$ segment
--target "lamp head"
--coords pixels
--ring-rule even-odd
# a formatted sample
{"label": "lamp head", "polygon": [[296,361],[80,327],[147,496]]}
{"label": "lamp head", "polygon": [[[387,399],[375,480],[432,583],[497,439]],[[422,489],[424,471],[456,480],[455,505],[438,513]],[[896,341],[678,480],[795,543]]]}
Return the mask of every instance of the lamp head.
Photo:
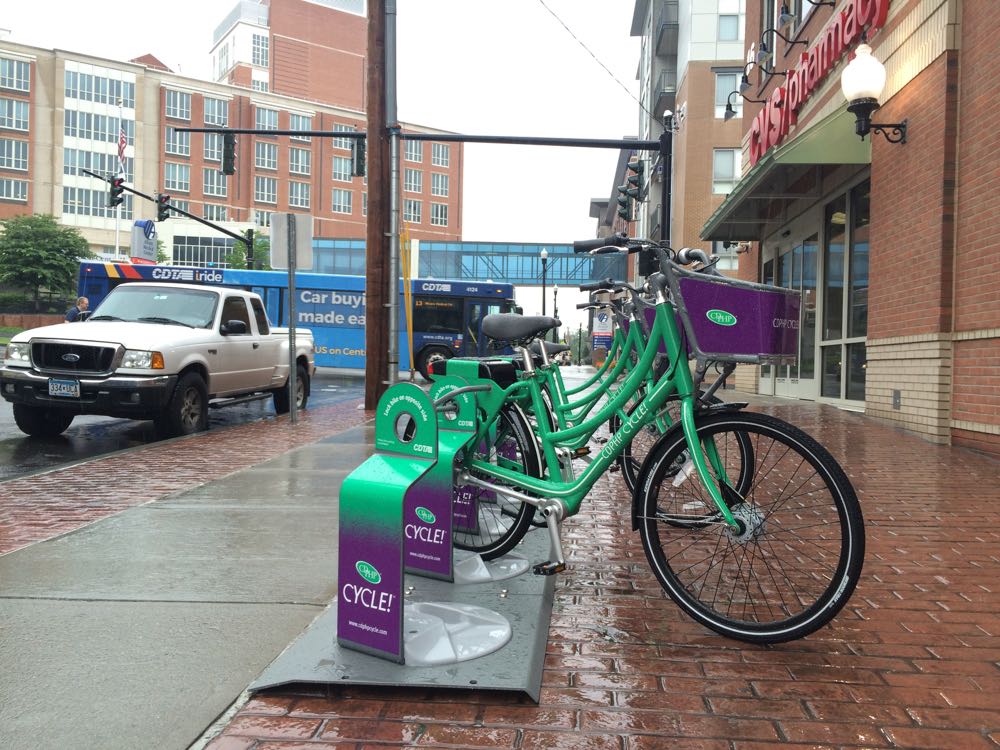
{"label": "lamp head", "polygon": [[885,86],[886,78],[886,71],[881,62],[873,56],[871,47],[866,44],[860,44],[856,49],[853,58],[846,67],[841,78],[842,92],[849,103],[861,99],[879,99]]}
{"label": "lamp head", "polygon": [[744,73],[741,78],[739,86],[739,93],[742,94],[746,92],[751,86],[747,75]]}
{"label": "lamp head", "polygon": [[789,11],[787,3],[782,3],[781,10],[778,20],[779,28],[782,28],[794,22],[797,16]]}
{"label": "lamp head", "polygon": [[547,249],[543,248],[540,252],[540,256],[542,260],[546,260],[548,256],[548,254]]}
{"label": "lamp head", "polygon": [[731,103],[727,102],[724,114],[724,121],[728,121],[734,118],[737,114]]}
{"label": "lamp head", "polygon": [[758,64],[765,63],[770,57],[770,52],[768,46],[765,42],[761,41],[758,51],[756,60]]}

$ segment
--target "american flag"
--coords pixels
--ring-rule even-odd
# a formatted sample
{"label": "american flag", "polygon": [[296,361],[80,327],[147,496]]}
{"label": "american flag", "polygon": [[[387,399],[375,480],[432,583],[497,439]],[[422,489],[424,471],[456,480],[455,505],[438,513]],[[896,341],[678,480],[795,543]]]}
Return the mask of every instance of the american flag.
{"label": "american flag", "polygon": [[118,155],[120,168],[120,172],[123,176],[125,173],[125,167],[124,154],[127,143],[127,139],[124,127],[124,121],[120,119],[120,128],[118,140]]}

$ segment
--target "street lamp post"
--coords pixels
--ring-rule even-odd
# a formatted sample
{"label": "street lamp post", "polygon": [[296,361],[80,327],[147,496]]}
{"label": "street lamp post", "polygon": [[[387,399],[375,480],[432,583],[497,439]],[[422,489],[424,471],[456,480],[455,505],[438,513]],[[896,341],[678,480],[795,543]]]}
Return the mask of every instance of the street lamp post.
{"label": "street lamp post", "polygon": [[543,248],[540,252],[540,256],[542,267],[542,280],[541,287],[542,309],[541,313],[543,317],[546,315],[546,283],[548,259],[548,254],[547,249]]}
{"label": "street lamp post", "polygon": [[[554,297],[553,302],[553,317],[558,319],[558,304],[557,300],[558,290],[558,285],[554,285],[553,288]],[[552,334],[554,343],[558,343],[558,329],[553,329]]]}

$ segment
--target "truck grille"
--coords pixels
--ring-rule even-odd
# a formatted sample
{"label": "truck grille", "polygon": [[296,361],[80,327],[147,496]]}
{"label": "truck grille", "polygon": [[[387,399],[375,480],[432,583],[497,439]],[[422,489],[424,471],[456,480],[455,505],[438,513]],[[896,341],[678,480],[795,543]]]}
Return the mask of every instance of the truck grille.
{"label": "truck grille", "polygon": [[32,362],[37,369],[80,374],[100,374],[109,373],[112,369],[118,347],[103,345],[92,345],[69,342],[49,341],[34,341],[32,345]]}

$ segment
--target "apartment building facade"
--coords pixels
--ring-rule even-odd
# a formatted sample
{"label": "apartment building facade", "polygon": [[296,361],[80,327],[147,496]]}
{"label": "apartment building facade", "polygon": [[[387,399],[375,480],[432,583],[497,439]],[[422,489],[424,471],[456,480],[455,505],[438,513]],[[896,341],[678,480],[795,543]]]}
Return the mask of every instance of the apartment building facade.
{"label": "apartment building facade", "polygon": [[[656,141],[668,126],[672,131],[672,164],[663,164],[657,153],[636,154],[646,162],[645,174],[650,192],[638,215],[636,232],[644,236],[661,237],[663,183],[669,188],[669,216],[664,234],[675,247],[690,246],[712,251],[714,246],[698,236],[705,219],[719,206],[737,176],[742,129],[739,118],[726,117],[727,102],[739,114],[743,107],[738,85],[743,67],[746,0],[714,0],[705,3],[692,0],[635,0],[631,35],[641,37],[639,72],[641,106],[638,138]],[[735,248],[724,247],[720,241],[713,250],[722,256],[720,268],[735,268]]]}
{"label": "apartment building facade", "polygon": [[[744,107],[742,174],[724,203],[701,229],[705,241],[752,240],[752,252],[741,256],[739,276],[795,288],[803,297],[798,363],[779,368],[741,368],[741,385],[765,393],[817,400],[859,410],[940,443],[952,443],[1000,454],[1000,243],[988,222],[998,212],[994,80],[996,40],[1000,34],[1000,5],[984,0],[838,0],[834,5],[816,6],[806,0],[786,5],[772,0],[747,0],[747,53],[758,61],[761,41],[769,46],[762,63],[749,71],[750,96],[768,103]],[[877,60],[885,70],[879,108],[870,116],[875,126],[863,139],[858,136],[859,121],[842,92],[842,75],[854,58]]]}
{"label": "apartment building facade", "polygon": [[[221,173],[223,139],[220,134],[182,132],[184,128],[242,128],[336,132],[365,131],[367,120],[354,75],[331,75],[312,65],[306,79],[292,77],[285,65],[290,36],[322,21],[325,29],[343,27],[344,54],[364,67],[365,19],[362,15],[331,6],[360,4],[326,0],[282,0],[268,3],[239,2],[226,21],[215,51],[217,73],[222,40],[226,40],[232,57],[223,82],[203,81],[175,74],[149,55],[129,63],[0,41],[0,219],[24,213],[51,213],[62,223],[80,229],[95,252],[110,256],[127,254],[133,220],[156,218],[156,204],[128,194],[119,210],[107,208],[108,184],[82,173],[81,167],[104,175],[118,172],[118,130],[125,130],[125,184],[149,195],[168,194],[172,205],[239,233],[253,227],[266,233],[274,212],[312,213],[316,238],[363,238],[366,233],[367,195],[365,178],[351,175],[350,138],[244,134],[237,139],[236,175]],[[446,241],[461,240],[462,144],[405,140],[400,165],[400,210],[411,238]],[[157,225],[157,234],[175,263],[222,265],[235,241],[195,221],[175,215]],[[314,38],[304,54],[310,60],[330,52]],[[404,133],[444,133],[430,128],[403,123]],[[248,41],[250,64],[242,62],[240,40]],[[265,31],[263,47],[247,29]],[[247,86],[262,76],[266,72],[266,85]]]}

